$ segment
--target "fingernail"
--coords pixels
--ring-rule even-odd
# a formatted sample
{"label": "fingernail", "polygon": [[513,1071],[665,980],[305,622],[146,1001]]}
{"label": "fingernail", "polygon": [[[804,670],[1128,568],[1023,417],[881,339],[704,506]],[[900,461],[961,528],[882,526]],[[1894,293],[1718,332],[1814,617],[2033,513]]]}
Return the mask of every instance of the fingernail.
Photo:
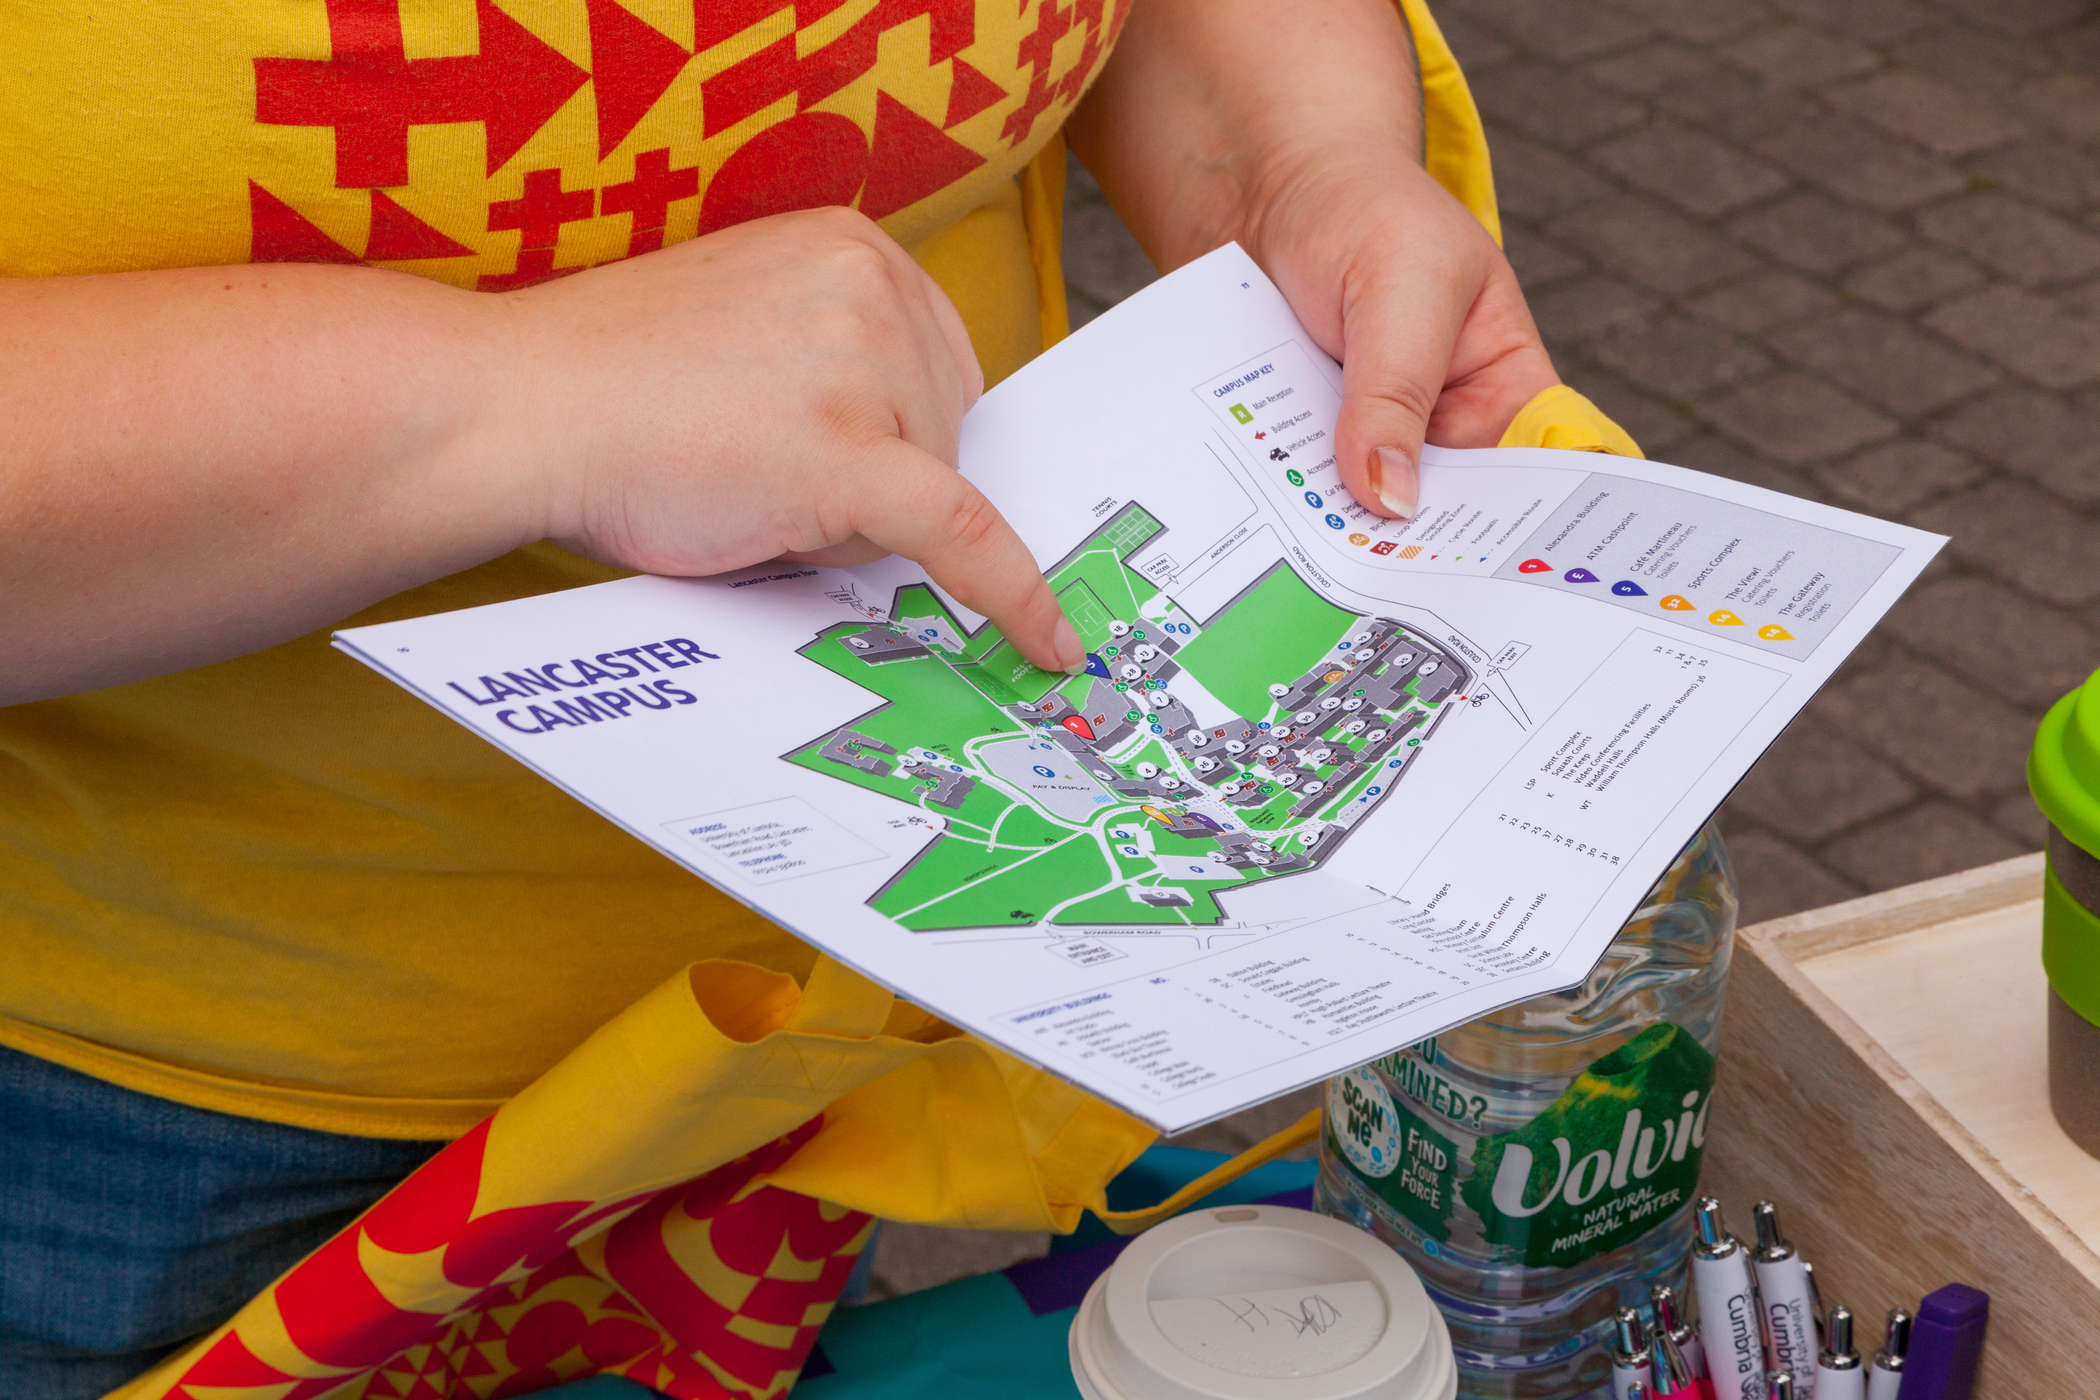
{"label": "fingernail", "polygon": [[1086,672],[1085,649],[1069,619],[1060,617],[1054,630],[1053,639],[1053,648],[1067,674],[1076,676]]}
{"label": "fingernail", "polygon": [[1410,520],[1418,509],[1419,475],[1417,466],[1406,454],[1393,447],[1382,447],[1374,450],[1371,457],[1373,485],[1377,495],[1386,508],[1403,520]]}

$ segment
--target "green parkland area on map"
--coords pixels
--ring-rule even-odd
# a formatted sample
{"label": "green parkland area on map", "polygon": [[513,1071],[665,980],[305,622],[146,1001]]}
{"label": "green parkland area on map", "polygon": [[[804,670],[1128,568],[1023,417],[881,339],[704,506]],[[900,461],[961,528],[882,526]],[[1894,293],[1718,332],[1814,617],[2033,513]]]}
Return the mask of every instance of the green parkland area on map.
{"label": "green parkland area on map", "polygon": [[1399,622],[1337,608],[1280,561],[1206,620],[1193,619],[1125,562],[1164,528],[1139,505],[1127,506],[1046,574],[1089,653],[1087,673],[1073,678],[1033,668],[989,624],[969,635],[928,587],[898,589],[889,624],[844,623],[825,630],[799,654],[875,693],[881,704],[782,758],[920,809],[946,831],[868,900],[871,907],[912,931],[1051,925],[1206,926],[1225,919],[1217,898],[1253,883],[1315,868],[1397,785],[1449,709],[1465,698],[1473,673],[1455,654]]}

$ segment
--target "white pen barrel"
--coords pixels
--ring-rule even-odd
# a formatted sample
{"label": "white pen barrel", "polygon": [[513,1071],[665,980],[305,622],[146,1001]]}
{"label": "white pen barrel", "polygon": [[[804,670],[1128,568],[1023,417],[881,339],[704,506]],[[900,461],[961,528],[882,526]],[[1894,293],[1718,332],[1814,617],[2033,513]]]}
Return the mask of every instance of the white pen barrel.
{"label": "white pen barrel", "polygon": [[1818,1400],[1867,1400],[1866,1367],[1857,1364],[1841,1369],[1832,1369],[1819,1364],[1815,1371],[1815,1395]]}
{"label": "white pen barrel", "polygon": [[1646,1392],[1651,1398],[1656,1394],[1655,1383],[1650,1364],[1644,1354],[1642,1359],[1630,1365],[1622,1363],[1619,1358],[1613,1357],[1612,1376],[1614,1400],[1630,1400],[1633,1385],[1637,1383],[1646,1388]]}
{"label": "white pen barrel", "polygon": [[1890,1369],[1876,1365],[1869,1368],[1865,1390],[1865,1400],[1897,1400],[1903,1373],[1896,1369]]}
{"label": "white pen barrel", "polygon": [[1817,1371],[1818,1341],[1808,1275],[1798,1255],[1767,1263],[1761,1260],[1754,1265],[1773,1350],[1773,1364],[1796,1377],[1795,1395],[1803,1400],[1819,1394]]}
{"label": "white pen barrel", "polygon": [[1695,1251],[1691,1264],[1693,1286],[1698,1304],[1701,1335],[1707,1369],[1717,1400],[1767,1400],[1763,1348],[1755,1312],[1755,1302],[1748,1252],[1738,1247],[1717,1258],[1705,1258]]}

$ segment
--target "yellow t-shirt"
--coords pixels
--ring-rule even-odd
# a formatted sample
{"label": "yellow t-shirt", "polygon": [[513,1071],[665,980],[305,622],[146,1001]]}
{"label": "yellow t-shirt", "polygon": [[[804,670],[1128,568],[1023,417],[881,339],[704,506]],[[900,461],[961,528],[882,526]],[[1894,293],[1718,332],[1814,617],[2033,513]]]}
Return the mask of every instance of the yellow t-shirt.
{"label": "yellow t-shirt", "polygon": [[[198,7],[169,0],[41,0],[0,10],[0,275],[33,276],[259,261],[369,262],[488,291],[522,286],[781,209],[847,202],[882,221],[955,298],[992,382],[1063,332],[1055,214],[1063,160],[1053,135],[1105,58],[1132,0],[304,0]],[[101,691],[0,710],[0,1042],[180,1102],[306,1126],[383,1136],[440,1137],[462,1132],[682,964],[731,957],[803,976],[813,953],[329,647],[319,633],[232,661]],[[347,621],[359,625],[597,582],[615,573],[543,543],[399,595]]]}

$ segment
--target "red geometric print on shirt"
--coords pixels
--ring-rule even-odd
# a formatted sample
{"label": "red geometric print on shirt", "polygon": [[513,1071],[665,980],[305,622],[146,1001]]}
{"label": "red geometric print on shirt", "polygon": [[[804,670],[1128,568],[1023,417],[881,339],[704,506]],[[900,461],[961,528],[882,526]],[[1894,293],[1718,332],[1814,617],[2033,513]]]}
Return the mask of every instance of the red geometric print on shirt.
{"label": "red geometric print on shirt", "polygon": [[798,57],[796,35],[790,34],[711,77],[703,85],[703,136],[713,137],[793,93],[800,114],[875,68],[879,37],[888,30],[923,15],[930,19],[929,65],[950,59],[975,40],[975,0],[883,0],[832,42],[805,57]]}
{"label": "red geometric print on shirt", "polygon": [[411,126],[482,121],[486,133],[488,174],[494,175],[591,76],[487,0],[476,0],[480,50],[475,56],[406,59],[397,0],[326,0],[333,56],[326,60],[256,57],[257,121],[266,124],[333,128],[336,142],[336,185],[342,188],[398,187],[407,184],[407,132]]}
{"label": "red geometric print on shirt", "polygon": [[521,234],[521,249],[515,271],[505,274],[484,274],[478,280],[478,290],[510,290],[533,285],[582,268],[554,270],[553,259],[561,226],[593,217],[596,191],[591,189],[565,190],[560,168],[529,171],[524,178],[522,198],[491,203],[487,225],[489,232],[517,229]]}
{"label": "red geometric print on shirt", "polygon": [[[1017,55],[1017,65],[1031,68],[1030,88],[1021,105],[1007,117],[1001,132],[1014,145],[1028,141],[1037,118],[1055,102],[1075,102],[1107,46],[1112,44],[1130,10],[1130,0],[1123,0],[1112,23],[1107,23],[1104,11],[1110,0],[1074,0],[1069,9],[1061,9],[1055,0],[1042,0],[1036,29],[1022,40]],[[1055,45],[1073,30],[1084,26],[1084,36],[1078,61],[1055,83],[1049,78]]]}
{"label": "red geometric print on shirt", "polygon": [[942,122],[943,128],[951,128],[1007,98],[1006,91],[958,57],[952,63],[952,80],[946,113]]}
{"label": "red geometric print on shirt", "polygon": [[986,158],[958,142],[887,93],[878,93],[872,152],[866,182],[861,193],[860,211],[871,218],[882,219],[944,188],[986,163]]}
{"label": "red geometric print on shirt", "polygon": [[474,250],[454,240],[416,216],[382,191],[372,190],[371,229],[364,256],[367,261],[399,261],[474,256]]}
{"label": "red geometric print on shirt", "polygon": [[250,179],[251,240],[250,263],[293,263],[358,264],[359,258],[294,209]]}
{"label": "red geometric print on shirt", "polygon": [[714,175],[703,198],[698,230],[702,235],[753,219],[803,209],[850,204],[867,176],[868,145],[857,122],[833,113],[804,112],[765,129],[740,146]]}
{"label": "red geometric print on shirt", "polygon": [[613,0],[586,0],[597,113],[599,160],[606,159],[671,85],[690,56],[686,50]]}
{"label": "red geometric print on shirt", "polygon": [[668,147],[639,153],[633,180],[603,188],[600,197],[600,214],[609,216],[624,212],[632,215],[628,252],[629,257],[661,249],[670,203],[699,194],[698,166],[671,169]]}

